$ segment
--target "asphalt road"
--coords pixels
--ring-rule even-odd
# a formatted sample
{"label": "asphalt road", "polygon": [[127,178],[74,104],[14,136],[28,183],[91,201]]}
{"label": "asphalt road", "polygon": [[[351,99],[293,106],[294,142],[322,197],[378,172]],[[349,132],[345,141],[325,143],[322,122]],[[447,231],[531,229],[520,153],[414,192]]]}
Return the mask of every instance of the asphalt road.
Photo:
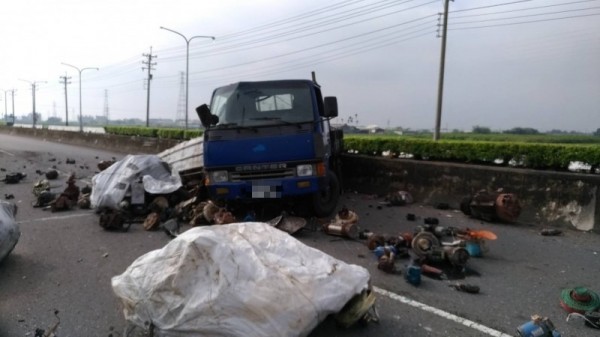
{"label": "asphalt road", "polygon": [[[350,240],[307,229],[296,234],[299,240],[346,262],[363,266],[369,270],[377,295],[377,306],[380,317],[380,323],[346,329],[338,328],[332,319],[327,319],[311,333],[309,337],[358,336],[516,336],[516,328],[536,314],[549,317],[563,336],[598,336],[598,331],[585,327],[580,319],[565,321],[566,313],[559,305],[559,296],[562,289],[583,286],[599,292],[600,235],[567,230],[561,236],[549,237],[539,235],[539,228],[524,224],[491,224],[472,219],[455,210],[439,210],[419,204],[418,200],[411,206],[385,207],[381,196],[370,196],[349,191],[342,196],[339,206],[346,206],[358,214],[360,227],[382,235],[413,231],[427,217],[437,217],[442,225],[490,230],[498,234],[498,240],[488,242],[489,251],[481,258],[470,258],[466,277],[460,281],[480,286],[481,292],[475,295],[457,291],[449,286],[453,281],[424,277],[420,286],[416,287],[406,282],[402,275],[385,273],[377,269],[376,259],[362,240]],[[56,331],[57,336],[118,336],[126,325],[121,305],[111,290],[110,278],[121,273],[140,255],[163,246],[171,239],[162,232],[145,232],[140,224],[136,224],[126,233],[106,232],[98,224],[98,217],[93,211],[74,209],[66,212],[54,213],[33,207],[32,186],[40,177],[35,170],[45,171],[53,166],[61,173],[58,180],[53,181],[54,191],[63,191],[68,174],[75,172],[80,188],[88,184],[97,170],[96,165],[100,160],[123,158],[123,154],[94,150],[21,137],[0,135],[0,179],[8,172],[22,172],[28,174],[24,180],[14,185],[0,184],[0,199],[11,193],[19,209],[17,217],[22,233],[16,248],[0,266],[0,337],[33,336],[36,328],[46,329],[56,323],[55,310],[59,311],[60,323]],[[401,271],[409,260],[405,259],[395,263]],[[405,220],[408,213],[417,215],[416,221]],[[74,158],[77,164],[66,164],[66,158]]]}

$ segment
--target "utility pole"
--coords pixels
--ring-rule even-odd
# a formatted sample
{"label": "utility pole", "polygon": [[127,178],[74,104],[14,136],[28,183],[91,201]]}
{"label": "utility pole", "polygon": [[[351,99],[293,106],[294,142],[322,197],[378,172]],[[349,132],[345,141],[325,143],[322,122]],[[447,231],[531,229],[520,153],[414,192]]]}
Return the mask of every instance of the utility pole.
{"label": "utility pole", "polygon": [[15,114],[14,99],[14,94],[16,90],[14,89],[12,89],[11,92],[12,111],[12,121],[14,125],[15,118]]}
{"label": "utility pole", "polygon": [[69,125],[68,118],[68,108],[67,89],[67,84],[68,84],[72,83],[69,81],[67,81],[71,79],[71,77],[68,77],[66,72],[65,71],[65,76],[61,76],[62,82],[64,84],[65,102],[65,125],[67,126]]}
{"label": "utility pole", "polygon": [[157,64],[155,61],[153,64],[152,59],[157,57],[155,56],[157,55],[152,55],[152,47],[150,47],[150,53],[148,54],[143,54],[144,57],[147,57],[147,61],[143,61],[142,63],[148,67],[142,67],[142,71],[147,69],[148,73],[147,86],[147,100],[146,123],[146,127],[149,127],[149,117],[150,95],[150,86],[152,78],[151,70],[154,70],[153,66]]}
{"label": "utility pole", "polygon": [[108,91],[109,90],[105,89],[104,104],[104,112],[105,122],[107,126],[109,123],[109,108],[108,95]]}
{"label": "utility pole", "polygon": [[442,112],[443,91],[444,83],[445,62],[446,46],[447,31],[448,17],[449,0],[444,0],[444,6],[443,23],[441,49],[440,65],[438,87],[438,94],[437,103],[436,118],[434,134],[433,140],[436,141],[440,139],[441,116]]}
{"label": "utility pole", "polygon": [[30,83],[32,90],[32,96],[33,108],[32,106],[33,112],[33,127],[35,130],[37,120],[36,109],[36,101],[35,96],[36,88],[37,84],[42,83],[47,83],[44,81],[35,81],[21,80]]}

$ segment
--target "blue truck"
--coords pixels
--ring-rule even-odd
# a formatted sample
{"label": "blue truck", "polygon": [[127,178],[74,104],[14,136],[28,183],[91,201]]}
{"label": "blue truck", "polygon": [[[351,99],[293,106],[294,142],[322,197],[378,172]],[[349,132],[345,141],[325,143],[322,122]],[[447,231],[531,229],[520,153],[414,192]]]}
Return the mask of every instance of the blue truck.
{"label": "blue truck", "polygon": [[336,210],[341,190],[341,170],[340,157],[343,146],[343,130],[333,129],[329,121],[338,115],[337,97],[322,97],[320,85],[310,80],[273,80],[275,81],[239,82],[214,89],[210,107],[205,104],[195,109],[204,127],[203,152],[205,182],[211,199],[228,203],[235,202],[270,201],[277,199],[295,202],[304,200],[315,216],[326,217]]}

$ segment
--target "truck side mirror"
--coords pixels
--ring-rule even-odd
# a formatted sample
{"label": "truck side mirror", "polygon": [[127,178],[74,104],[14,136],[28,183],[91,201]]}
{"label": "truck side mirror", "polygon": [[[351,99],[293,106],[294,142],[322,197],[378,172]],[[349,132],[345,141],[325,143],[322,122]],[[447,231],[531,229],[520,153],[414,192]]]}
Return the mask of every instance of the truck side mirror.
{"label": "truck side mirror", "polygon": [[201,104],[203,105],[199,106],[195,109],[198,116],[200,120],[202,125],[207,129],[210,125],[214,125],[218,123],[218,116],[214,115],[212,115],[209,108],[206,104]]}
{"label": "truck side mirror", "polygon": [[338,111],[337,98],[335,97],[325,97],[324,100],[324,109],[323,116],[327,118],[333,118],[338,116]]}

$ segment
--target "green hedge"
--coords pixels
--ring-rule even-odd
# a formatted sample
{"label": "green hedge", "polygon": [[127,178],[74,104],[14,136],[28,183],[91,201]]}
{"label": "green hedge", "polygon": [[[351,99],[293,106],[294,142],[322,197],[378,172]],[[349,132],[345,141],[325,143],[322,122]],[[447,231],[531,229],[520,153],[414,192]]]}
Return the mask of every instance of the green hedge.
{"label": "green hedge", "polygon": [[385,137],[364,137],[344,136],[344,147],[347,152],[376,156],[403,157],[411,157],[417,159],[435,160],[459,162],[518,166],[535,169],[544,169],[567,170],[571,162],[579,161],[596,167],[600,167],[600,146],[594,145],[520,143],[480,141],[447,141],[443,140],[437,141],[413,138]]}
{"label": "green hedge", "polygon": [[204,133],[200,130],[188,130],[173,128],[157,128],[147,127],[125,126],[105,126],[105,132],[111,134],[133,136],[152,137],[156,137],[172,139],[189,139],[199,137]]}

